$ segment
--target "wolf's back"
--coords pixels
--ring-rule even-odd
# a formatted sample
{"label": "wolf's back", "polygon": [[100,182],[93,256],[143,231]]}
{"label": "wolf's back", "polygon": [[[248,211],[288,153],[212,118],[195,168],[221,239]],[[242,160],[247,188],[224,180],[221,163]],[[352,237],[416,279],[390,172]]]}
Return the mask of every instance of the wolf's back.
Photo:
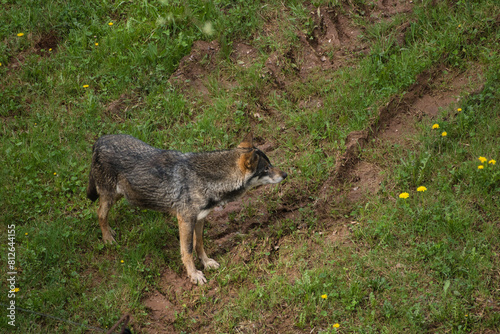
{"label": "wolf's back", "polygon": [[148,145],[140,140],[128,135],[106,135],[99,138],[93,146],[92,155],[92,159],[87,190],[87,197],[92,201],[97,200],[104,190],[110,196],[116,191],[117,181],[121,177],[132,183],[143,184],[141,178],[142,174],[147,175],[152,169],[151,163],[164,151]]}

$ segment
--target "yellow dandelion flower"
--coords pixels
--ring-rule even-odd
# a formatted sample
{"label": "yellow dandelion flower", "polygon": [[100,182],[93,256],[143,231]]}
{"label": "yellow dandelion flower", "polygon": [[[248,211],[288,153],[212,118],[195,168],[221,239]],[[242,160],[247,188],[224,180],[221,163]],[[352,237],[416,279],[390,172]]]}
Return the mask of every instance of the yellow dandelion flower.
{"label": "yellow dandelion flower", "polygon": [[458,108],[457,111],[460,112],[463,110],[460,108]]}
{"label": "yellow dandelion flower", "polygon": [[324,294],[322,295],[321,296],[322,299],[327,299],[327,294]]}
{"label": "yellow dandelion flower", "polygon": [[336,322],[333,326],[333,328],[338,328],[341,326],[337,323]]}
{"label": "yellow dandelion flower", "polygon": [[18,33],[17,36],[20,37],[24,36],[24,33]]}
{"label": "yellow dandelion flower", "polygon": [[442,134],[440,134],[444,137],[447,136],[447,132],[442,132]]}
{"label": "yellow dandelion flower", "polygon": [[96,46],[98,46],[100,44],[96,42],[95,45]]}
{"label": "yellow dandelion flower", "polygon": [[109,22],[108,25],[111,26],[113,25],[113,22]]}
{"label": "yellow dandelion flower", "polygon": [[479,165],[478,168],[478,169],[482,169],[485,167],[483,165]]}
{"label": "yellow dandelion flower", "polygon": [[2,63],[0,63],[0,66],[2,66]]}
{"label": "yellow dandelion flower", "polygon": [[26,236],[29,234],[26,232],[25,235]]}
{"label": "yellow dandelion flower", "polygon": [[438,125],[437,123],[433,125],[432,128],[433,129],[438,129],[439,127],[439,123]]}
{"label": "yellow dandelion flower", "polygon": [[458,28],[461,28],[461,24],[460,25],[459,23]]}
{"label": "yellow dandelion flower", "polygon": [[496,164],[496,160],[492,159],[489,161],[488,160],[488,164],[496,165],[494,164]]}
{"label": "yellow dandelion flower", "polygon": [[52,50],[52,48],[49,48],[49,52],[53,51]]}
{"label": "yellow dandelion flower", "polygon": [[119,261],[122,263],[124,263],[124,260]]}
{"label": "yellow dandelion flower", "polygon": [[16,288],[9,291],[13,292],[17,292],[21,289],[18,288]]}
{"label": "yellow dandelion flower", "polygon": [[55,172],[52,174],[55,176],[58,174]]}
{"label": "yellow dandelion flower", "polygon": [[420,192],[424,192],[428,189],[424,186],[421,186],[417,188],[417,191]]}
{"label": "yellow dandelion flower", "polygon": [[487,158],[481,156],[477,159],[482,163],[483,163],[487,161]]}
{"label": "yellow dandelion flower", "polygon": [[409,197],[409,193],[405,192],[404,192],[400,194],[399,197],[400,198],[405,199]]}
{"label": "yellow dandelion flower", "polygon": [[90,86],[87,84],[82,86],[84,88],[88,88]]}

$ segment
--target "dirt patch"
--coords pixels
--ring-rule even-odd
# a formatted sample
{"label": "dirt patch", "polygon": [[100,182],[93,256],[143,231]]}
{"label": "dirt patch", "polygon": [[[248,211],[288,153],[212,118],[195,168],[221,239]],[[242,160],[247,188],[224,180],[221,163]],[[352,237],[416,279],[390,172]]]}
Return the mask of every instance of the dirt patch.
{"label": "dirt patch", "polygon": [[28,34],[22,38],[27,38],[30,42],[30,46],[27,48],[21,51],[15,56],[10,58],[7,63],[7,70],[15,70],[23,66],[26,61],[30,56],[34,54],[38,55],[42,57],[48,57],[52,54],[57,51],[58,46],[62,39],[55,31],[50,31],[40,35]]}
{"label": "dirt patch", "polygon": [[217,57],[220,49],[220,44],[216,41],[209,42],[203,41],[194,41],[192,48],[191,53],[181,59],[178,69],[174,72],[169,80],[173,85],[182,89],[190,91],[197,95],[208,95],[209,91],[203,79],[209,72],[215,69]]}
{"label": "dirt patch", "polygon": [[[368,45],[361,37],[364,32],[364,27],[354,23],[353,16],[367,17],[371,21],[375,21],[389,18],[395,15],[411,11],[413,6],[411,1],[396,1],[384,0],[379,2],[374,6],[353,7],[344,3],[341,7],[316,7],[312,5],[308,5],[310,24],[313,28],[309,31],[298,29],[296,33],[301,46],[292,47],[284,52],[277,51],[269,56],[265,65],[279,88],[283,88],[286,82],[284,73],[290,72],[290,68],[294,69],[299,78],[303,81],[309,79],[310,75],[318,71],[334,70],[348,65],[351,61],[369,53]],[[411,23],[407,22],[396,29],[396,40],[399,46],[404,45],[405,32]]]}
{"label": "dirt patch", "polygon": [[403,114],[410,115],[411,113],[411,106],[422,96],[430,91],[430,84],[435,78],[443,70],[443,66],[439,66],[438,68],[424,72],[418,75],[415,83],[410,86],[405,94],[396,96],[391,99],[388,104],[379,111],[378,119],[373,122],[369,127],[371,136],[375,137],[386,131],[397,115]]}
{"label": "dirt patch", "polygon": [[345,153],[341,156],[337,158],[335,171],[334,174],[337,180],[342,180],[342,182],[348,181],[352,168],[358,163],[361,150],[367,142],[370,134],[366,131],[355,131],[347,135],[346,141],[346,148]]}
{"label": "dirt patch", "polygon": [[370,18],[374,20],[379,20],[393,16],[397,14],[408,13],[412,11],[413,5],[413,1],[407,0],[379,0],[375,5],[375,7],[370,14]]}
{"label": "dirt patch", "polygon": [[143,304],[150,310],[149,316],[155,321],[166,323],[173,323],[175,320],[175,309],[173,304],[163,295],[157,291],[155,291],[149,296],[143,300]]}
{"label": "dirt patch", "polygon": [[194,286],[188,279],[180,276],[168,267],[161,275],[157,290],[153,291],[143,299],[142,303],[148,310],[148,315],[151,325],[143,328],[146,333],[154,334],[167,333],[177,333],[174,325],[178,315],[188,312],[192,313],[183,299],[183,295],[186,291],[190,291]]}
{"label": "dirt patch", "polygon": [[139,97],[130,94],[124,93],[117,99],[109,103],[104,110],[104,114],[108,117],[112,118],[116,122],[120,123],[124,121],[131,116],[131,111],[141,105],[141,101]]}
{"label": "dirt patch", "polygon": [[407,93],[401,98],[392,99],[384,110],[381,111],[381,119],[374,129],[378,141],[384,140],[394,144],[404,145],[407,138],[416,133],[417,129],[415,125],[423,119],[423,117],[434,118],[438,115],[441,110],[451,105],[457,106],[464,91],[472,93],[478,89],[477,79],[481,72],[481,69],[476,69],[476,73],[467,72],[461,73],[450,73],[442,64],[434,70],[423,73],[419,75],[415,84],[411,86]]}
{"label": "dirt patch", "polygon": [[58,34],[54,30],[49,32],[41,35],[35,43],[34,46],[34,52],[40,55],[48,56],[51,53],[56,52],[61,39]]}
{"label": "dirt patch", "polygon": [[[349,243],[348,236],[350,235],[351,231],[351,226],[346,225],[348,224],[344,224],[336,227],[332,230],[328,231],[325,231],[325,233],[327,241],[333,245],[341,245]],[[350,225],[357,224],[356,222],[351,222]]]}
{"label": "dirt patch", "polygon": [[317,8],[312,5],[308,7],[313,26],[309,32],[299,29],[295,32],[299,40],[299,45],[292,46],[284,52],[278,50],[269,56],[265,63],[268,72],[276,83],[278,88],[282,89],[290,83],[295,77],[301,80],[307,80],[312,73],[340,68],[350,59],[363,52],[367,51],[366,45],[359,38],[363,31],[352,23],[351,18],[344,14],[338,9],[326,7]]}
{"label": "dirt patch", "polygon": [[357,202],[362,200],[366,196],[371,194],[374,195],[378,192],[380,184],[383,178],[380,174],[381,168],[373,164],[363,161],[362,161],[356,165],[351,174],[353,178],[353,181],[351,181],[351,187],[350,191],[348,195],[348,200],[352,202]]}
{"label": "dirt patch", "polygon": [[301,76],[306,77],[309,71],[315,67],[320,67],[324,70],[329,69],[336,69],[341,67],[347,63],[349,59],[357,57],[356,55],[368,52],[367,46],[360,38],[362,34],[361,28],[354,24],[351,18],[338,8],[333,8],[325,7],[315,8],[311,5],[310,10],[310,14],[315,23],[315,27],[309,37],[303,34],[299,36],[303,45],[305,41],[313,50],[316,57],[313,62],[309,62],[307,58],[304,59],[304,65],[301,69]]}
{"label": "dirt patch", "polygon": [[245,68],[250,66],[253,62],[254,59],[258,57],[257,49],[249,45],[244,43],[238,42],[233,45],[233,50],[230,57],[232,61],[236,64]]}
{"label": "dirt patch", "polygon": [[461,73],[450,73],[445,69],[442,75],[435,80],[430,91],[425,93],[414,102],[412,106],[412,113],[418,116],[426,116],[432,118],[436,117],[441,110],[451,105],[458,106],[459,102],[464,91],[471,93],[481,89],[478,85],[477,81],[482,72],[482,68],[475,68],[474,72],[470,71]]}

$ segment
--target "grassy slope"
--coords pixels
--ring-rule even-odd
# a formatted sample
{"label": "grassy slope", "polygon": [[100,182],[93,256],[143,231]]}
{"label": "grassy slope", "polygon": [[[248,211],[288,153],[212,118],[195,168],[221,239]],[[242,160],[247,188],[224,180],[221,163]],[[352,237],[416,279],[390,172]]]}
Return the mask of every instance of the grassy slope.
{"label": "grassy slope", "polygon": [[[275,122],[265,121],[251,125],[259,136],[280,144],[273,161],[289,170],[296,198],[320,196],[316,191],[333,171],[334,159],[325,159],[324,152],[341,150],[347,133],[364,128],[389,97],[408,88],[417,74],[442,62],[451,70],[462,71],[481,66],[485,71],[485,89],[464,101],[461,113],[446,109],[438,122],[448,134],[445,141],[424,124],[413,148],[394,148],[388,156],[374,146],[362,153],[389,171],[379,194],[361,207],[333,207],[331,220],[340,218],[338,211],[359,222],[351,235],[352,247],[334,247],[324,239],[312,205],[302,208],[298,219],[310,228],[298,232],[296,222],[277,220],[270,229],[272,237],[281,236],[279,254],[269,261],[269,242],[265,236],[243,241],[238,249],[251,252],[247,263],[232,263],[228,253],[218,258],[224,269],[207,274],[215,283],[211,286],[183,294],[186,311],[177,314],[176,330],[194,331],[208,325],[224,333],[245,329],[244,324],[258,323],[262,331],[271,331],[281,322],[285,330],[333,330],[334,322],[345,332],[448,331],[457,332],[499,330],[499,195],[500,163],[477,170],[479,155],[500,161],[499,76],[499,7],[492,1],[439,4],[423,3],[415,6],[413,13],[398,15],[389,22],[372,22],[358,10],[371,3],[356,1],[344,9],[366,28],[364,37],[371,54],[353,59],[351,64],[336,71],[292,83],[284,93],[272,89],[266,101],[278,112],[285,131],[277,131]],[[1,200],[2,236],[8,224],[16,223],[19,278],[18,306],[101,327],[110,326],[125,312],[132,312],[137,325],[147,320],[141,298],[156,286],[165,265],[182,274],[177,246],[168,246],[168,240],[176,240],[176,224],[165,225],[163,215],[129,208],[124,202],[111,213],[121,238],[118,248],[102,246],[94,206],[84,196],[92,141],[103,133],[130,133],[155,145],[185,150],[206,150],[234,145],[250,127],[251,121],[246,115],[272,87],[271,79],[260,76],[268,55],[298,46],[295,30],[310,31],[309,11],[299,2],[252,4],[243,1],[185,2],[91,2],[68,1],[42,6],[6,2],[0,17],[0,114],[2,118],[1,153]],[[181,58],[188,53],[193,40],[219,40],[222,51],[217,70],[211,74],[211,103],[206,105],[167,83]],[[259,55],[254,64],[246,69],[235,65],[228,57],[232,42],[252,36]],[[73,326],[19,312],[17,322],[21,332],[68,332]],[[124,93],[131,106],[118,122],[103,110]],[[324,108],[316,112],[301,108],[297,102],[312,96],[323,99]],[[410,20],[404,48],[395,43],[394,27]],[[262,27],[271,16],[280,27],[278,36],[265,34]],[[231,77],[235,84],[231,89],[220,89],[218,77]],[[277,191],[268,194],[269,212],[279,197]],[[50,51],[36,43],[42,40],[56,40]],[[410,192],[410,199],[394,201],[402,191]],[[206,298],[217,287],[221,299]],[[283,73],[293,73],[293,64],[284,64]],[[429,190],[419,194],[414,189],[424,184]],[[2,258],[6,257],[6,243],[2,241]],[[192,314],[204,315],[193,323]],[[6,318],[2,316],[0,326],[7,327]]]}

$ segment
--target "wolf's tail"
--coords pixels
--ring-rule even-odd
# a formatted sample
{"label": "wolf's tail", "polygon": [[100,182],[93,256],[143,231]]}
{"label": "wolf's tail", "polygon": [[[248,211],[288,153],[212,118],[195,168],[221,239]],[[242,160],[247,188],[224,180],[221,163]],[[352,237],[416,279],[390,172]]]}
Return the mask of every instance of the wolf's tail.
{"label": "wolf's tail", "polygon": [[91,200],[92,202],[96,201],[99,197],[99,195],[97,191],[96,184],[91,170],[89,174],[89,180],[87,188],[87,198]]}

